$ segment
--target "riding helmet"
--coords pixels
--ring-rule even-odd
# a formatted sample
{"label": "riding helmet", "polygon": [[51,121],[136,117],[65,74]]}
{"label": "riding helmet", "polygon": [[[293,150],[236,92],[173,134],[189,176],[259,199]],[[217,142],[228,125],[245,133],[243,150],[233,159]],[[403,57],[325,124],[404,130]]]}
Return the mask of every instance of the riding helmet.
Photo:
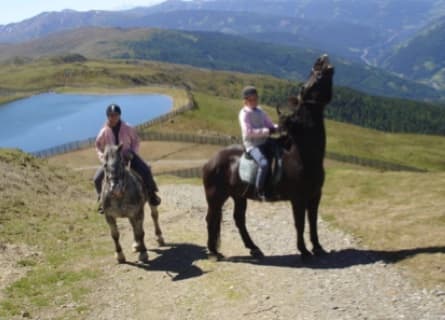
{"label": "riding helmet", "polygon": [[248,98],[249,96],[258,95],[257,90],[254,86],[248,86],[244,88],[242,92],[242,95],[244,99]]}
{"label": "riding helmet", "polygon": [[117,114],[121,115],[121,111],[120,107],[116,104],[111,104],[107,107],[106,111],[106,115],[108,116],[112,113],[119,113]]}

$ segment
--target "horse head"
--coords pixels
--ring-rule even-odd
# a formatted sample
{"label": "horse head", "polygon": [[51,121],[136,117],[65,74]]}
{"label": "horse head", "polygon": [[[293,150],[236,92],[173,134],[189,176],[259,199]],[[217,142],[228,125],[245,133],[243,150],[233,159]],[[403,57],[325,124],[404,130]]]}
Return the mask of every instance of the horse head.
{"label": "horse head", "polygon": [[124,185],[125,167],[121,152],[122,148],[122,143],[118,146],[112,145],[106,145],[104,153],[104,163],[103,163],[105,175],[105,183],[108,188],[107,192],[110,192],[112,196],[121,197],[123,193],[124,189]]}
{"label": "horse head", "polygon": [[328,55],[324,54],[317,59],[314,64],[311,71],[309,78],[302,87],[299,95],[301,103],[308,103],[316,105],[324,106],[328,104],[331,100],[332,96],[332,80],[334,73],[334,67],[330,63]]}
{"label": "horse head", "polygon": [[288,103],[287,107],[277,107],[277,112],[279,116],[280,127],[286,130],[290,127],[296,124],[306,127],[312,127],[314,124],[314,119],[318,118],[322,119],[324,108],[332,99],[332,92],[334,68],[330,63],[328,55],[324,54],[315,61],[308,79],[302,86],[298,96],[292,96],[288,98]]}

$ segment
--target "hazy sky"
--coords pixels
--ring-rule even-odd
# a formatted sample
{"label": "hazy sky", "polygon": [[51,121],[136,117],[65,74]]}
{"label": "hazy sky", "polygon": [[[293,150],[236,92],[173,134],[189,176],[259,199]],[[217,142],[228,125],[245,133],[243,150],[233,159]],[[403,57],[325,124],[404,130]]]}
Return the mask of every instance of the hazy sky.
{"label": "hazy sky", "polygon": [[79,11],[98,10],[117,10],[128,9],[137,6],[148,6],[162,2],[166,0],[2,0],[0,6],[0,25],[3,25],[14,22],[18,22],[36,15],[45,11],[59,11],[65,9],[71,9]]}

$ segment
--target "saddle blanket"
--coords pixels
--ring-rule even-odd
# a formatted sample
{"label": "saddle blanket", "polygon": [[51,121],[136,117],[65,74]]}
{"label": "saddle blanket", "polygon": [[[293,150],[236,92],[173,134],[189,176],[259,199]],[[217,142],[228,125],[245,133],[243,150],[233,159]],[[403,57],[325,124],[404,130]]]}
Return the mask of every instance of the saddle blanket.
{"label": "saddle blanket", "polygon": [[[255,182],[258,169],[258,166],[254,159],[247,154],[243,153],[240,159],[239,170],[238,168],[239,175],[242,181],[255,186]],[[268,178],[266,184],[272,183],[272,185],[276,185],[281,179],[282,175],[282,161],[281,157],[273,157],[275,158],[271,161],[272,163],[270,172],[272,173],[272,179]]]}

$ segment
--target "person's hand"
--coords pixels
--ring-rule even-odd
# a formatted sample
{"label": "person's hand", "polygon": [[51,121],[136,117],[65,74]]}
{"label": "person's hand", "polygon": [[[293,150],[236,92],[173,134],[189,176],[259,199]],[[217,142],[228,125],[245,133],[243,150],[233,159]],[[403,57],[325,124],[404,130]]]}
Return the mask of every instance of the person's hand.
{"label": "person's hand", "polygon": [[130,150],[126,151],[124,154],[124,158],[125,162],[128,162],[132,160],[134,156],[133,152]]}
{"label": "person's hand", "polygon": [[270,130],[270,134],[273,134],[278,132],[279,131],[279,127],[273,127],[268,130]]}

